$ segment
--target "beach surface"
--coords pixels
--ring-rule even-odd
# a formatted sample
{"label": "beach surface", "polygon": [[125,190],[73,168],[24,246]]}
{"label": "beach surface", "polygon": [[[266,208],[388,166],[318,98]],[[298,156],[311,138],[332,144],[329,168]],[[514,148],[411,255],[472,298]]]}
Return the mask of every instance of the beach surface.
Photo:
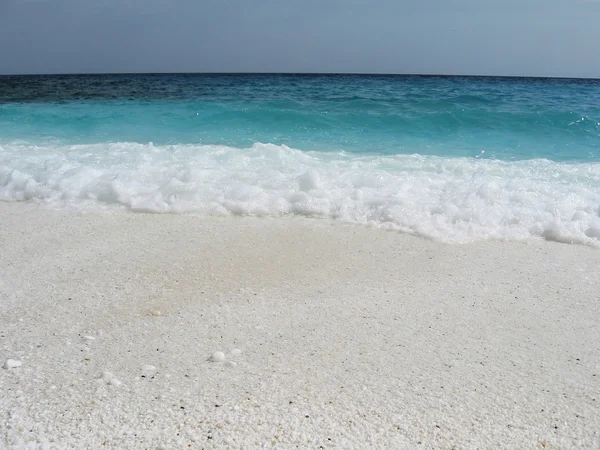
{"label": "beach surface", "polygon": [[284,219],[48,211],[30,203],[0,203],[0,410],[0,447],[9,448],[367,448],[547,448],[600,448],[600,249],[541,241],[521,242],[482,241],[466,245],[448,245],[400,233],[311,219]]}

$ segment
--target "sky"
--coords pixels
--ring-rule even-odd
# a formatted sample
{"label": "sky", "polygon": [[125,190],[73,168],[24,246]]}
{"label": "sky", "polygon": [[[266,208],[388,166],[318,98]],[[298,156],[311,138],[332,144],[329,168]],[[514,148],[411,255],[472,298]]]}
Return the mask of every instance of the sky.
{"label": "sky", "polygon": [[600,78],[600,0],[0,0],[0,74],[47,73],[188,72],[322,72],[556,76]]}

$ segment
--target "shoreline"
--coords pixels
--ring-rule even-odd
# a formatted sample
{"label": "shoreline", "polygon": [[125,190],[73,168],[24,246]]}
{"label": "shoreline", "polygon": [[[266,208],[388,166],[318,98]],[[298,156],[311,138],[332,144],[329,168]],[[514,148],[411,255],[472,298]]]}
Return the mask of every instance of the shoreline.
{"label": "shoreline", "polygon": [[[600,252],[592,247],[541,241],[523,242],[482,241],[471,244],[449,245],[406,234],[313,219],[225,218],[170,215],[80,213],[43,210],[29,204],[0,203],[0,268],[0,332],[0,365],[10,358],[22,362],[22,366],[0,370],[1,446],[51,445],[61,448],[218,448],[239,447],[383,448],[591,448],[600,446],[600,336],[597,271]],[[215,352],[223,352],[224,361],[208,361]]]}

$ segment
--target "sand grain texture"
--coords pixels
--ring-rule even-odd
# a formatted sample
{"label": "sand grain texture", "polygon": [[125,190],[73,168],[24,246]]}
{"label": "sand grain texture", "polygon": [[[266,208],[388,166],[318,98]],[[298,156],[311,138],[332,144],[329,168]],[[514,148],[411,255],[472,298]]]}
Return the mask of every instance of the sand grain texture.
{"label": "sand grain texture", "polygon": [[32,204],[0,204],[0,364],[9,359],[21,361],[22,366],[0,370],[0,445],[9,448],[149,448],[472,448],[600,448],[600,250],[556,243],[483,242],[454,247],[402,234],[308,219],[204,218],[177,215],[87,214],[41,210]]}

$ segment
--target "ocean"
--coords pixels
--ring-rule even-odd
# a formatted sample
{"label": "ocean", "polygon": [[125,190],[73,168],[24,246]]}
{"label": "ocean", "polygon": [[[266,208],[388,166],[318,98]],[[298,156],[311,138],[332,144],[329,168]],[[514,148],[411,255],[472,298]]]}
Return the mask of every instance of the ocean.
{"label": "ocean", "polygon": [[485,239],[527,240],[543,239],[600,246],[600,80],[418,76],[226,74],[0,76],[0,201],[32,202],[50,208],[96,211],[126,210],[131,212],[212,215],[299,216],[355,223],[401,231],[449,243],[465,243]]}

